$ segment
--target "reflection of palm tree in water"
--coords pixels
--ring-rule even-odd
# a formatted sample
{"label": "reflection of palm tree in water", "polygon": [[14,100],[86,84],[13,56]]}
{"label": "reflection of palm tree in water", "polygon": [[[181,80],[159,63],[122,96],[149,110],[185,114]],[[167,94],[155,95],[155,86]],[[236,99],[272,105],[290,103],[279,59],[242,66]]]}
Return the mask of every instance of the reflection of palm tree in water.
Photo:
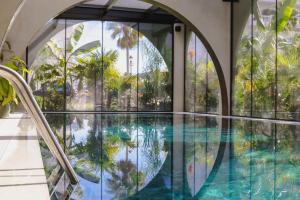
{"label": "reflection of palm tree in water", "polygon": [[121,160],[117,163],[115,167],[110,169],[111,178],[107,180],[109,192],[116,194],[112,199],[123,199],[129,196],[134,194],[137,190],[139,186],[143,185],[145,180],[145,176],[143,172],[138,172],[137,165],[132,162],[129,158],[129,151],[137,146],[132,142],[131,138],[132,130],[131,118],[126,115],[125,123],[126,121],[126,131],[119,132],[121,140],[120,140],[122,144],[125,148],[125,160]]}
{"label": "reflection of palm tree in water", "polygon": [[115,195],[112,199],[123,199],[135,193],[137,190],[138,182],[140,186],[140,183],[143,182],[143,174],[137,172],[137,168],[135,164],[134,164],[129,160],[122,160],[117,163],[117,164],[115,168],[110,171],[111,177],[111,178],[107,180],[108,188],[109,188],[109,192],[116,194]]}

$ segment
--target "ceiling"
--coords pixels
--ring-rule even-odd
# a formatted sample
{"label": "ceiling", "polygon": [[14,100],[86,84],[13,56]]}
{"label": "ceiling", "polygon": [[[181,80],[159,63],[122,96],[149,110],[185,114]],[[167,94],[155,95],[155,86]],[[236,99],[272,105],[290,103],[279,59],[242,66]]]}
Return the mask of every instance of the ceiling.
{"label": "ceiling", "polygon": [[90,0],[92,1],[88,1],[82,4],[87,5],[89,5],[104,6],[104,7],[110,5],[108,4],[112,3],[112,8],[116,7],[119,8],[126,8],[137,9],[146,10],[152,7],[152,4],[147,3],[137,0],[117,0],[113,1],[109,0]]}
{"label": "ceiling", "polygon": [[93,0],[89,1],[85,1],[84,3],[79,4],[63,13],[56,18],[67,19],[90,20],[102,20],[117,21],[138,22],[161,23],[169,23],[167,24],[178,22],[176,18],[163,10],[148,3],[142,1],[136,0]]}

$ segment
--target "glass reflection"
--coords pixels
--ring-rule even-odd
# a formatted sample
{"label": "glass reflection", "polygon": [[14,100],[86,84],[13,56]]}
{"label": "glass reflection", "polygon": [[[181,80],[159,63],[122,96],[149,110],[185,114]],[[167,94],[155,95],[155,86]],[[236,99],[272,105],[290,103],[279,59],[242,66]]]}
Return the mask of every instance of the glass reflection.
{"label": "glass reflection", "polygon": [[186,54],[185,73],[185,109],[187,112],[210,113],[220,113],[220,89],[218,77],[215,68],[214,64],[206,49],[199,38],[191,30],[187,30],[186,36],[187,50]]}
{"label": "glass reflection", "polygon": [[51,40],[46,42],[42,41],[35,49],[31,49],[32,54],[37,54],[35,60],[31,59],[32,64],[30,70],[35,72],[29,80],[32,89],[35,96],[36,100],[42,109],[48,111],[60,111],[64,110],[65,106],[64,95],[64,85],[65,63],[65,20],[60,20],[53,22],[56,28],[54,29],[52,34],[55,33]]}
{"label": "glass reflection", "polygon": [[[242,37],[236,34],[235,39],[239,41],[239,47],[236,58],[236,65],[234,69],[233,94],[233,113],[237,115],[252,116],[263,118],[273,118],[299,121],[299,58],[299,20],[300,0],[287,1],[281,0],[251,0],[248,4],[248,8],[252,7],[251,13],[244,30]],[[241,21],[236,18],[235,23],[239,28]]]}
{"label": "glass reflection", "polygon": [[49,35],[35,42],[29,50],[31,69],[33,73],[29,81],[39,104],[44,111],[137,111],[172,111],[173,90],[172,85],[172,50],[173,26],[168,24],[160,24],[129,22],[58,20],[55,25],[56,29],[44,33]]}
{"label": "glass reflection", "polygon": [[102,23],[98,21],[83,22],[81,21],[74,21],[68,20],[66,26],[66,75],[66,85],[71,87],[69,93],[67,89],[66,100],[66,109],[69,110],[88,110],[86,111],[94,110],[96,99],[96,87],[97,83],[101,78],[101,74],[102,70],[101,61],[102,57],[101,52],[101,35]]}
{"label": "glass reflection", "polygon": [[162,24],[140,23],[139,26],[140,35],[139,52],[139,64],[138,68],[139,76],[138,91],[139,111],[172,111],[173,85],[172,87],[173,79],[172,59],[173,51],[173,34],[173,26],[166,24]]}
{"label": "glass reflection", "polygon": [[[72,195],[73,199],[198,199],[299,199],[300,186],[298,182],[300,173],[299,162],[299,125],[243,120],[230,120],[231,128],[224,127],[225,121],[218,118],[189,115],[143,114],[116,114],[110,115],[102,114],[63,114],[59,115],[49,114],[47,118],[69,157],[80,180],[80,184]],[[46,155],[44,165],[50,164],[49,169],[55,164]]]}

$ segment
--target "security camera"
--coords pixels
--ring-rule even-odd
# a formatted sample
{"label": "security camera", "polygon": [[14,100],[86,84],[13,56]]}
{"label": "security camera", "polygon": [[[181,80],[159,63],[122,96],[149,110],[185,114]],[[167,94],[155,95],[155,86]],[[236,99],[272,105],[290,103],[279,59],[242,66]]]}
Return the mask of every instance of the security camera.
{"label": "security camera", "polygon": [[182,27],[179,25],[175,25],[175,31],[177,32],[181,32]]}

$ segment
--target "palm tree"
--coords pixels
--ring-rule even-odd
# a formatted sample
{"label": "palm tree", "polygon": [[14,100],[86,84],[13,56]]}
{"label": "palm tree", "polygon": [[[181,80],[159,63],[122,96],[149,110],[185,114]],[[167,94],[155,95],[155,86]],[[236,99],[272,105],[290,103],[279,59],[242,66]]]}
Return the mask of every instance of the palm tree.
{"label": "palm tree", "polygon": [[111,177],[111,178],[107,180],[108,186],[110,192],[115,194],[115,195],[112,199],[118,200],[119,199],[125,199],[131,195],[133,195],[137,190],[137,185],[139,186],[143,185],[145,180],[145,176],[143,172],[138,172],[137,169],[136,165],[129,160],[129,161],[122,160],[117,163],[117,166],[110,171]]}
{"label": "palm tree", "polygon": [[[56,41],[53,39],[48,42],[40,52],[39,55],[31,67],[34,72],[34,75],[31,84],[33,87],[35,82],[41,83],[42,88],[42,92],[36,91],[36,96],[42,96],[42,108],[57,110],[58,109],[51,107],[55,106],[50,102],[56,101],[56,104],[61,106],[64,105],[62,97],[63,95],[57,93],[63,93],[64,90],[68,95],[72,95],[72,91],[71,86],[73,86],[74,78],[79,79],[79,87],[81,87],[83,79],[82,78],[83,70],[79,70],[79,68],[77,60],[81,58],[83,54],[84,55],[90,54],[100,47],[101,45],[99,41],[91,42],[82,46],[78,46],[80,40],[83,34],[84,24],[81,23],[73,27],[73,31],[66,41],[66,47],[62,46]],[[70,81],[70,88],[64,80],[65,78],[65,73],[66,73]],[[46,91],[51,95],[46,95]],[[67,65],[67,71],[64,70]],[[59,98],[61,103],[57,102]]]}
{"label": "palm tree", "polygon": [[[126,51],[126,69],[127,75],[131,75],[131,69],[129,69],[131,64],[130,61],[130,59],[129,50],[133,48],[137,45],[139,35],[137,31],[131,27],[121,23],[110,23],[108,27],[108,30],[112,30],[112,34],[111,35],[112,39],[117,39],[117,44],[121,49],[125,49]],[[130,109],[131,101],[131,85],[130,87],[130,91],[128,96],[127,97],[127,109]]]}
{"label": "palm tree", "polygon": [[108,101],[106,106],[109,108],[111,107],[112,97],[113,93],[120,88],[119,84],[119,80],[120,76],[118,72],[115,67],[115,63],[118,57],[117,51],[111,51],[103,52],[103,56],[98,50],[94,52],[90,52],[83,57],[76,58],[77,65],[72,70],[72,74],[75,80],[79,80],[78,90],[82,89],[83,81],[86,80],[87,88],[94,88],[95,93],[94,96],[94,101],[96,105],[97,97],[96,90],[100,86],[98,83],[104,84],[104,88],[108,90],[106,92]]}
{"label": "palm tree", "polygon": [[165,63],[164,62],[163,58],[154,46],[150,43],[146,41],[143,41],[142,46],[143,44],[143,53],[147,58],[145,64],[145,72],[144,70],[145,75],[144,80],[144,94],[141,99],[144,105],[151,105],[151,109],[153,109],[157,110],[161,99],[163,98],[165,99],[168,94],[166,93],[166,89],[168,86],[167,82],[168,76],[168,72],[162,72],[161,67],[163,67]]}
{"label": "palm tree", "polygon": [[126,51],[126,67],[128,75],[130,72],[130,68],[129,70],[130,65],[130,61],[129,50],[133,48],[137,45],[138,41],[138,32],[134,29],[124,24],[120,23],[110,23],[108,27],[108,30],[112,30],[112,34],[111,35],[112,39],[117,39],[117,44],[121,49],[125,49]]}

